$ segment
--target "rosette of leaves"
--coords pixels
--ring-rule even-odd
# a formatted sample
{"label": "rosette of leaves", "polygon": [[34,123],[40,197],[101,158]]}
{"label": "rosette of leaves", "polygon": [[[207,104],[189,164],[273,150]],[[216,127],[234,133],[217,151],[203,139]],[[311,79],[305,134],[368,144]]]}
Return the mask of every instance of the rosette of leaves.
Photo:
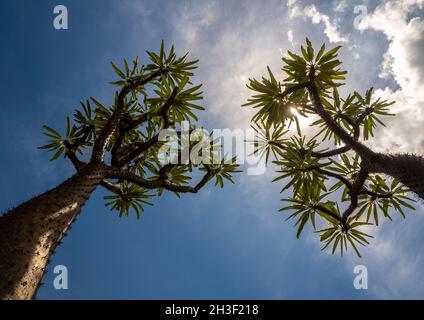
{"label": "rosette of leaves", "polygon": [[381,119],[382,116],[394,116],[394,114],[389,112],[390,108],[395,102],[391,101],[383,100],[379,98],[373,101],[372,99],[373,95],[373,88],[371,88],[366,91],[365,96],[361,96],[358,92],[353,93],[356,99],[356,109],[355,106],[351,106],[357,110],[358,110],[359,114],[364,115],[361,124],[363,135],[363,140],[368,140],[369,138],[374,136],[374,130],[378,125],[385,126],[384,122]]}
{"label": "rosette of leaves", "polygon": [[103,196],[106,201],[105,206],[110,206],[110,210],[114,210],[119,212],[119,217],[125,216],[128,217],[132,209],[135,212],[137,219],[140,219],[140,215],[144,210],[145,205],[153,206],[153,203],[147,201],[156,195],[150,193],[150,190],[142,188],[136,185],[131,183],[123,182],[120,186],[120,191],[117,193],[111,195]]}
{"label": "rosette of leaves", "polygon": [[404,219],[406,216],[403,207],[412,210],[416,210],[410,203],[416,201],[408,195],[408,189],[404,186],[400,184],[398,180],[394,179],[391,182],[387,179],[378,175],[374,175],[369,178],[367,190],[362,193],[359,198],[358,208],[359,208],[358,212],[354,215],[355,220],[361,220],[362,217],[367,222],[371,222],[377,226],[379,225],[379,214],[382,214],[384,218],[392,219],[389,211],[394,211],[401,215]]}
{"label": "rosette of leaves", "polygon": [[331,248],[331,253],[334,254],[338,250],[341,256],[343,256],[343,253],[347,251],[349,246],[353,248],[356,254],[361,257],[358,245],[365,246],[369,244],[368,239],[373,238],[373,236],[361,231],[361,227],[371,225],[370,223],[353,221],[352,217],[348,222],[349,226],[348,230],[343,229],[337,221],[330,222],[328,227],[317,231],[320,235],[320,241],[324,243],[322,250],[329,248]]}
{"label": "rosette of leaves", "polygon": [[316,140],[311,140],[307,142],[305,137],[298,137],[294,136],[284,144],[284,150],[280,153],[281,155],[274,163],[282,168],[276,172],[281,173],[282,174],[272,181],[275,182],[284,179],[288,179],[287,183],[281,191],[282,192],[292,187],[294,196],[295,195],[300,192],[305,193],[316,188],[320,190],[326,191],[326,187],[324,182],[327,177],[318,170],[318,169],[326,166],[329,163],[322,163],[320,159],[312,156],[312,151],[316,146]]}
{"label": "rosette of leaves", "polygon": [[252,119],[254,123],[266,126],[268,128],[278,126],[287,122],[290,124],[295,120],[295,116],[292,110],[294,104],[284,97],[282,95],[283,85],[277,81],[269,67],[267,67],[269,78],[262,77],[260,81],[254,78],[249,80],[248,88],[256,92],[256,94],[252,96],[244,106],[251,106],[259,109]]}
{"label": "rosette of leaves", "polygon": [[[71,125],[70,119],[68,116],[66,119],[66,127],[64,137],[57,131],[50,127],[46,125],[43,126],[44,131],[43,133],[48,139],[47,144],[42,146],[38,147],[38,149],[42,149],[55,153],[49,161],[53,161],[59,158],[63,154],[65,158],[67,155],[67,148],[69,148],[81,138],[84,136],[83,130],[74,125]],[[74,149],[80,153],[82,153],[81,149],[89,145],[89,143],[84,143],[84,145],[79,145]]]}
{"label": "rosette of leaves", "polygon": [[237,156],[235,156],[230,159],[228,157],[224,156],[219,164],[211,164],[203,166],[200,170],[203,171],[210,171],[214,173],[215,179],[215,186],[219,185],[222,189],[224,186],[224,181],[226,180],[232,183],[234,183],[232,176],[234,173],[243,172],[240,170],[238,170],[239,165],[236,162]]}
{"label": "rosette of leaves", "polygon": [[308,82],[312,70],[314,71],[316,84],[320,90],[326,91],[327,89],[337,87],[341,85],[340,80],[345,80],[346,71],[341,70],[341,61],[337,59],[338,52],[341,47],[340,45],[327,51],[324,44],[321,46],[320,50],[316,53],[310,40],[306,37],[306,46],[301,46],[301,54],[299,55],[289,51],[287,52],[287,56],[282,58],[283,62],[285,63],[282,70],[289,76],[283,80],[287,84],[295,84]]}
{"label": "rosette of leaves", "polygon": [[301,188],[293,197],[281,199],[284,202],[288,202],[288,204],[281,208],[279,211],[292,211],[286,220],[295,220],[294,226],[297,227],[296,237],[299,238],[306,224],[310,222],[314,231],[317,225],[316,220],[317,215],[330,222],[334,221],[333,215],[339,215],[338,210],[335,209],[335,202],[324,201],[328,193],[322,193],[322,189],[318,186],[311,185],[307,188]]}
{"label": "rosette of leaves", "polygon": [[282,125],[273,129],[266,129],[260,126],[250,126],[255,132],[255,140],[247,140],[246,142],[253,144],[253,154],[258,156],[260,161],[265,157],[266,164],[268,162],[270,154],[274,155],[274,159],[277,159],[279,155],[281,155],[282,150],[280,146],[284,144],[286,140],[283,136],[289,131],[285,130]]}

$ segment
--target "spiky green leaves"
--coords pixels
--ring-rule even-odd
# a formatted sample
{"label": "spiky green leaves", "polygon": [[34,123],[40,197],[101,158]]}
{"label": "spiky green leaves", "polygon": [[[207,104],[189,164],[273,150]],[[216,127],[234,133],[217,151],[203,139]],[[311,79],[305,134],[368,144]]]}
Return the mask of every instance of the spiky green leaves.
{"label": "spiky green leaves", "polygon": [[50,161],[53,161],[59,158],[63,153],[66,158],[66,149],[71,145],[78,139],[80,138],[83,133],[75,126],[71,125],[70,119],[68,116],[66,119],[66,129],[64,137],[57,131],[46,125],[43,126],[44,130],[44,135],[49,138],[46,145],[38,147],[38,149],[44,149],[51,152],[54,152],[54,154]]}
{"label": "spiky green leaves", "polygon": [[[193,179],[190,175],[193,171],[192,165],[169,165],[169,170],[167,170],[163,177],[162,177],[165,181],[174,185],[182,186],[186,186]],[[151,168],[150,172],[154,174],[154,179],[159,179],[161,175],[160,168],[162,167],[159,165]],[[162,187],[157,189],[158,191],[158,196],[162,195],[165,190]],[[180,197],[180,192],[172,192],[178,197]]]}
{"label": "spiky green leaves", "polygon": [[140,69],[138,57],[136,57],[132,62],[131,67],[130,65],[126,59],[123,60],[124,64],[124,68],[122,71],[114,62],[110,62],[115,72],[118,76],[121,79],[110,83],[115,85],[122,86],[126,85],[127,84],[132,80],[137,78],[138,77],[142,76],[142,75],[145,70],[141,67]]}
{"label": "spiky green leaves", "polygon": [[109,208],[112,210],[118,211],[120,217],[124,215],[124,216],[128,217],[132,209],[135,213],[138,220],[141,214],[144,210],[145,205],[153,206],[153,204],[147,200],[151,199],[154,195],[150,190],[144,189],[132,183],[123,182],[119,185],[120,187],[120,192],[112,195],[104,196],[104,200],[109,200],[104,204],[111,207]]}
{"label": "spiky green leaves", "polygon": [[395,115],[389,112],[389,107],[396,102],[392,101],[382,100],[379,98],[376,100],[372,101],[373,88],[369,88],[366,92],[365,96],[361,96],[358,92],[355,92],[356,103],[357,109],[361,112],[359,113],[364,115],[364,118],[361,124],[363,129],[362,128],[363,136],[364,140],[368,140],[369,138],[374,136],[374,130],[378,125],[385,126],[385,125],[380,118],[382,116],[393,116]]}
{"label": "spiky green leaves", "polygon": [[328,88],[342,85],[338,82],[345,79],[345,74],[348,72],[340,70],[341,61],[337,59],[338,52],[341,46],[338,46],[328,51],[325,51],[325,45],[322,45],[319,51],[315,55],[315,51],[310,40],[306,37],[306,47],[301,46],[301,55],[295,54],[288,50],[288,56],[282,58],[283,62],[285,63],[282,69],[288,76],[284,81],[287,83],[298,83],[309,82],[311,73],[314,73],[316,83],[319,89],[324,90]]}
{"label": "spiky green leaves", "polygon": [[266,129],[259,126],[251,126],[254,131],[255,131],[256,135],[255,139],[247,141],[246,142],[253,144],[253,154],[259,157],[260,162],[265,156],[265,162],[268,163],[269,157],[271,153],[275,159],[282,153],[282,149],[286,140],[284,136],[289,131],[284,130],[284,126],[280,126],[276,128],[272,129]]}
{"label": "spiky green leaves", "polygon": [[197,69],[196,65],[199,60],[189,61],[187,60],[188,52],[180,57],[177,57],[175,50],[173,45],[168,53],[165,50],[164,45],[164,41],[162,40],[160,49],[159,53],[155,53],[150,51],[146,51],[152,63],[148,64],[145,68],[146,71],[151,72],[161,71],[165,71],[162,76],[163,83],[166,80],[171,83],[175,86],[179,83],[183,81],[184,77],[188,77],[193,76],[192,70]]}
{"label": "spiky green leaves", "polygon": [[347,220],[347,228],[344,228],[341,222],[342,216],[340,209],[337,203],[326,199],[332,193],[321,193],[318,187],[307,191],[303,190],[291,198],[282,199],[282,201],[290,203],[279,210],[282,211],[290,211],[287,220],[295,220],[294,226],[297,228],[296,236],[298,239],[305,228],[309,223],[313,230],[316,230],[319,224],[327,226],[317,231],[320,235],[320,240],[323,244],[322,250],[330,248],[332,254],[338,252],[342,255],[351,247],[360,258],[361,256],[357,245],[364,246],[369,244],[367,238],[373,238],[361,229],[372,224],[362,221],[358,221],[352,217]]}
{"label": "spiky green leaves", "polygon": [[[322,96],[322,104],[325,110],[334,120],[337,124],[347,131],[353,134],[356,124],[356,119],[360,111],[355,102],[355,95],[349,95],[346,99],[340,98],[337,88],[333,88],[332,95],[326,94]],[[316,135],[319,136],[324,140],[332,140],[337,145],[341,143],[340,139],[327,125],[324,119],[319,118],[310,125],[320,127],[320,132]]]}
{"label": "spiky green leaves", "polygon": [[349,225],[349,230],[343,230],[338,223],[334,223],[336,224],[330,223],[330,227],[319,230],[318,232],[320,235],[320,240],[323,244],[322,251],[330,247],[332,255],[338,251],[342,257],[348,249],[348,247],[352,247],[356,254],[360,257],[362,257],[358,249],[358,245],[363,246],[368,245],[369,243],[368,239],[374,237],[362,231],[361,232],[361,227],[370,225],[369,223],[363,222],[352,222],[352,218],[348,221]]}
{"label": "spiky green leaves", "polygon": [[203,92],[198,90],[202,87],[202,85],[190,86],[189,77],[186,76],[181,79],[181,82],[171,82],[166,80],[162,81],[157,81],[153,84],[157,87],[153,89],[157,96],[155,97],[150,97],[145,100],[146,104],[150,105],[151,109],[156,108],[159,113],[164,110],[160,108],[168,108],[168,117],[172,123],[178,123],[185,121],[198,120],[197,117],[193,111],[198,110],[203,110],[205,108],[195,103],[196,102],[203,99],[202,94]]}
{"label": "spiky green leaves", "polygon": [[331,215],[340,215],[336,209],[334,202],[324,201],[324,199],[328,194],[322,194],[320,188],[309,188],[308,190],[302,189],[292,197],[283,199],[281,201],[289,203],[278,211],[292,211],[286,220],[296,219],[294,225],[297,229],[296,237],[299,238],[306,224],[310,222],[314,230],[316,229],[316,216],[318,215],[330,222],[338,222]]}
{"label": "spiky green leaves", "polygon": [[[379,215],[381,214],[386,218],[391,220],[390,209],[398,212],[401,216],[405,217],[404,209],[416,210],[409,202],[416,202],[413,198],[407,196],[408,190],[405,186],[401,185],[398,180],[386,178],[376,174],[369,174],[362,188],[359,193],[359,201],[357,210],[351,215],[357,220],[363,220],[368,223],[371,222],[376,225],[379,225]],[[328,170],[346,179],[352,187],[360,169],[360,159],[357,155],[350,157],[343,153],[338,161],[333,160],[331,165],[325,168]],[[331,187],[330,191],[333,192],[343,187],[342,195],[341,197],[342,201],[349,201],[350,197],[348,192],[350,191],[345,182],[339,180]]]}
{"label": "spiky green leaves", "polygon": [[[360,157],[356,154],[353,158],[345,154],[341,154],[337,160],[332,159],[330,165],[326,167],[326,169],[346,179],[350,185],[354,185],[353,184],[360,169]],[[348,194],[349,190],[344,182],[345,181],[336,180],[334,185],[331,187],[330,191],[333,192],[339,189],[339,188],[344,187],[342,195],[342,199],[347,199]]]}
{"label": "spiky green leaves", "polygon": [[378,226],[379,224],[379,215],[381,214],[386,218],[392,220],[390,213],[390,209],[394,209],[394,211],[399,213],[404,219],[406,215],[404,211],[405,209],[415,210],[415,209],[410,202],[414,203],[416,201],[412,198],[407,196],[409,190],[402,185],[394,178],[391,182],[379,175],[373,175],[369,177],[368,186],[368,190],[360,195],[360,201],[358,204],[358,211],[353,217],[357,220],[363,219],[367,222],[371,222]]}
{"label": "spiky green leaves", "polygon": [[317,158],[312,156],[312,152],[316,145],[316,141],[314,140],[306,141],[305,137],[300,138],[296,137],[292,137],[289,141],[285,142],[284,147],[284,151],[280,151],[280,155],[274,163],[282,168],[276,172],[281,173],[281,175],[274,179],[273,182],[288,178],[288,182],[282,190],[282,192],[292,187],[294,195],[301,193],[305,194],[312,192],[326,190],[325,183],[324,185],[325,176],[316,169],[320,168],[326,165]]}
{"label": "spiky green leaves", "polygon": [[123,68],[119,68],[115,63],[111,62],[112,67],[120,79],[111,83],[122,87],[131,82],[154,73],[160,72],[163,83],[166,81],[174,86],[183,81],[184,77],[188,77],[193,76],[192,71],[197,68],[196,65],[199,60],[187,61],[188,52],[180,57],[178,58],[173,45],[167,53],[165,49],[164,41],[162,40],[160,49],[158,53],[150,51],[146,51],[151,62],[146,65],[139,65],[138,57],[131,62],[131,66],[125,58]]}
{"label": "spiky green leaves", "polygon": [[[252,119],[254,123],[268,127],[289,124],[296,121],[298,130],[300,131],[298,123],[297,112],[304,116],[315,111],[311,108],[310,101],[306,88],[306,84],[310,82],[312,78],[319,89],[324,92],[330,88],[341,85],[338,81],[345,79],[346,71],[340,71],[341,62],[337,58],[337,54],[340,47],[334,48],[326,52],[324,44],[316,55],[311,43],[308,38],[306,40],[306,47],[301,47],[302,54],[298,55],[288,51],[288,56],[283,58],[284,65],[282,69],[288,76],[284,80],[283,84],[278,81],[268,66],[268,77],[262,77],[261,81],[254,78],[249,80],[247,87],[255,93],[242,106],[251,106],[259,109]],[[305,83],[305,86],[297,90],[291,90],[296,87]]]}
{"label": "spiky green leaves", "polygon": [[236,162],[236,156],[232,157],[234,158],[228,159],[223,157],[220,164],[213,164],[204,166],[199,170],[206,172],[210,170],[215,178],[215,186],[219,185],[222,189],[224,186],[224,181],[226,180],[232,183],[234,183],[232,176],[235,173],[243,172],[240,170],[238,170],[239,166]]}
{"label": "spiky green leaves", "polygon": [[284,124],[287,120],[290,122],[294,120],[294,115],[291,109],[292,105],[286,98],[281,97],[282,91],[282,85],[276,79],[268,66],[269,78],[262,77],[261,81],[254,79],[249,79],[249,83],[247,87],[256,93],[249,99],[247,103],[241,106],[253,106],[253,108],[259,108],[259,110],[252,119],[253,122],[264,125],[267,127],[275,126],[280,124]]}
{"label": "spiky green leaves", "polygon": [[[356,130],[363,133],[363,139],[367,140],[374,135],[375,128],[379,125],[386,126],[381,119],[382,116],[392,116],[395,114],[389,113],[389,107],[395,102],[389,102],[385,100],[378,99],[374,101],[372,99],[373,88],[368,89],[364,97],[357,92],[348,96],[344,99],[340,97],[337,88],[333,88],[332,96],[325,94],[321,97],[323,106],[328,114],[334,119],[337,124],[347,131],[354,135]],[[319,134],[323,140],[333,140],[335,144],[339,144],[341,141],[326,124],[321,117],[311,124],[311,126],[317,126],[321,128]]]}

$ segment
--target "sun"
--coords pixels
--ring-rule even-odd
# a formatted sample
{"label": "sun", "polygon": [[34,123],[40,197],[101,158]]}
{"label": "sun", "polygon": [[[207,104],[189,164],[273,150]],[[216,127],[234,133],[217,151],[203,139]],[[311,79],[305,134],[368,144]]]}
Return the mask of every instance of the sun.
{"label": "sun", "polygon": [[312,118],[311,116],[307,117],[300,114],[295,107],[291,107],[291,109],[290,110],[293,115],[297,117],[299,124],[300,128],[303,129],[309,127],[312,122]]}

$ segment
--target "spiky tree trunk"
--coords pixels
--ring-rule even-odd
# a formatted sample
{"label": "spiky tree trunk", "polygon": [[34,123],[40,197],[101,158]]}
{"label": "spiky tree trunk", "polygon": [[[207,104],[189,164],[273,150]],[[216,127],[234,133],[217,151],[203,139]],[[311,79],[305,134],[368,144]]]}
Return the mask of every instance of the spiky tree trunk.
{"label": "spiky tree trunk", "polygon": [[35,294],[43,275],[50,256],[73,222],[84,204],[96,187],[105,177],[106,169],[103,164],[89,164],[73,176],[55,188],[30,200],[11,210],[2,216],[0,220],[0,299],[31,299]]}
{"label": "spiky tree trunk", "polygon": [[378,154],[371,159],[371,172],[378,173],[383,173],[396,179],[406,186],[419,197],[424,200],[424,158],[419,156],[408,154],[400,154],[394,155],[382,154]]}
{"label": "spiky tree trunk", "polygon": [[388,154],[376,153],[358,141],[359,133],[359,125],[363,119],[367,116],[368,111],[364,112],[360,117],[356,124],[355,132],[353,137],[336,123],[323,107],[319,93],[312,76],[311,81],[307,86],[315,106],[317,112],[336,136],[338,136],[346,145],[348,150],[352,149],[361,156],[365,170],[369,173],[380,173],[388,175],[398,180],[406,186],[419,197],[424,200],[424,158],[419,156],[407,154],[398,154],[392,155]]}

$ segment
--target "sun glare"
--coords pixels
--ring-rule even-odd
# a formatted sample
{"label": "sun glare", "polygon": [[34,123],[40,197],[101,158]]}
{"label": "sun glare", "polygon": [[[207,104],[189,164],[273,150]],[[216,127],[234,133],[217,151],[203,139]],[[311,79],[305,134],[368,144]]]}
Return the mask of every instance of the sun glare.
{"label": "sun glare", "polygon": [[302,129],[305,128],[310,127],[308,126],[312,123],[312,119],[311,117],[307,117],[303,116],[299,113],[295,107],[291,107],[290,110],[293,115],[296,116],[299,122],[299,124]]}

